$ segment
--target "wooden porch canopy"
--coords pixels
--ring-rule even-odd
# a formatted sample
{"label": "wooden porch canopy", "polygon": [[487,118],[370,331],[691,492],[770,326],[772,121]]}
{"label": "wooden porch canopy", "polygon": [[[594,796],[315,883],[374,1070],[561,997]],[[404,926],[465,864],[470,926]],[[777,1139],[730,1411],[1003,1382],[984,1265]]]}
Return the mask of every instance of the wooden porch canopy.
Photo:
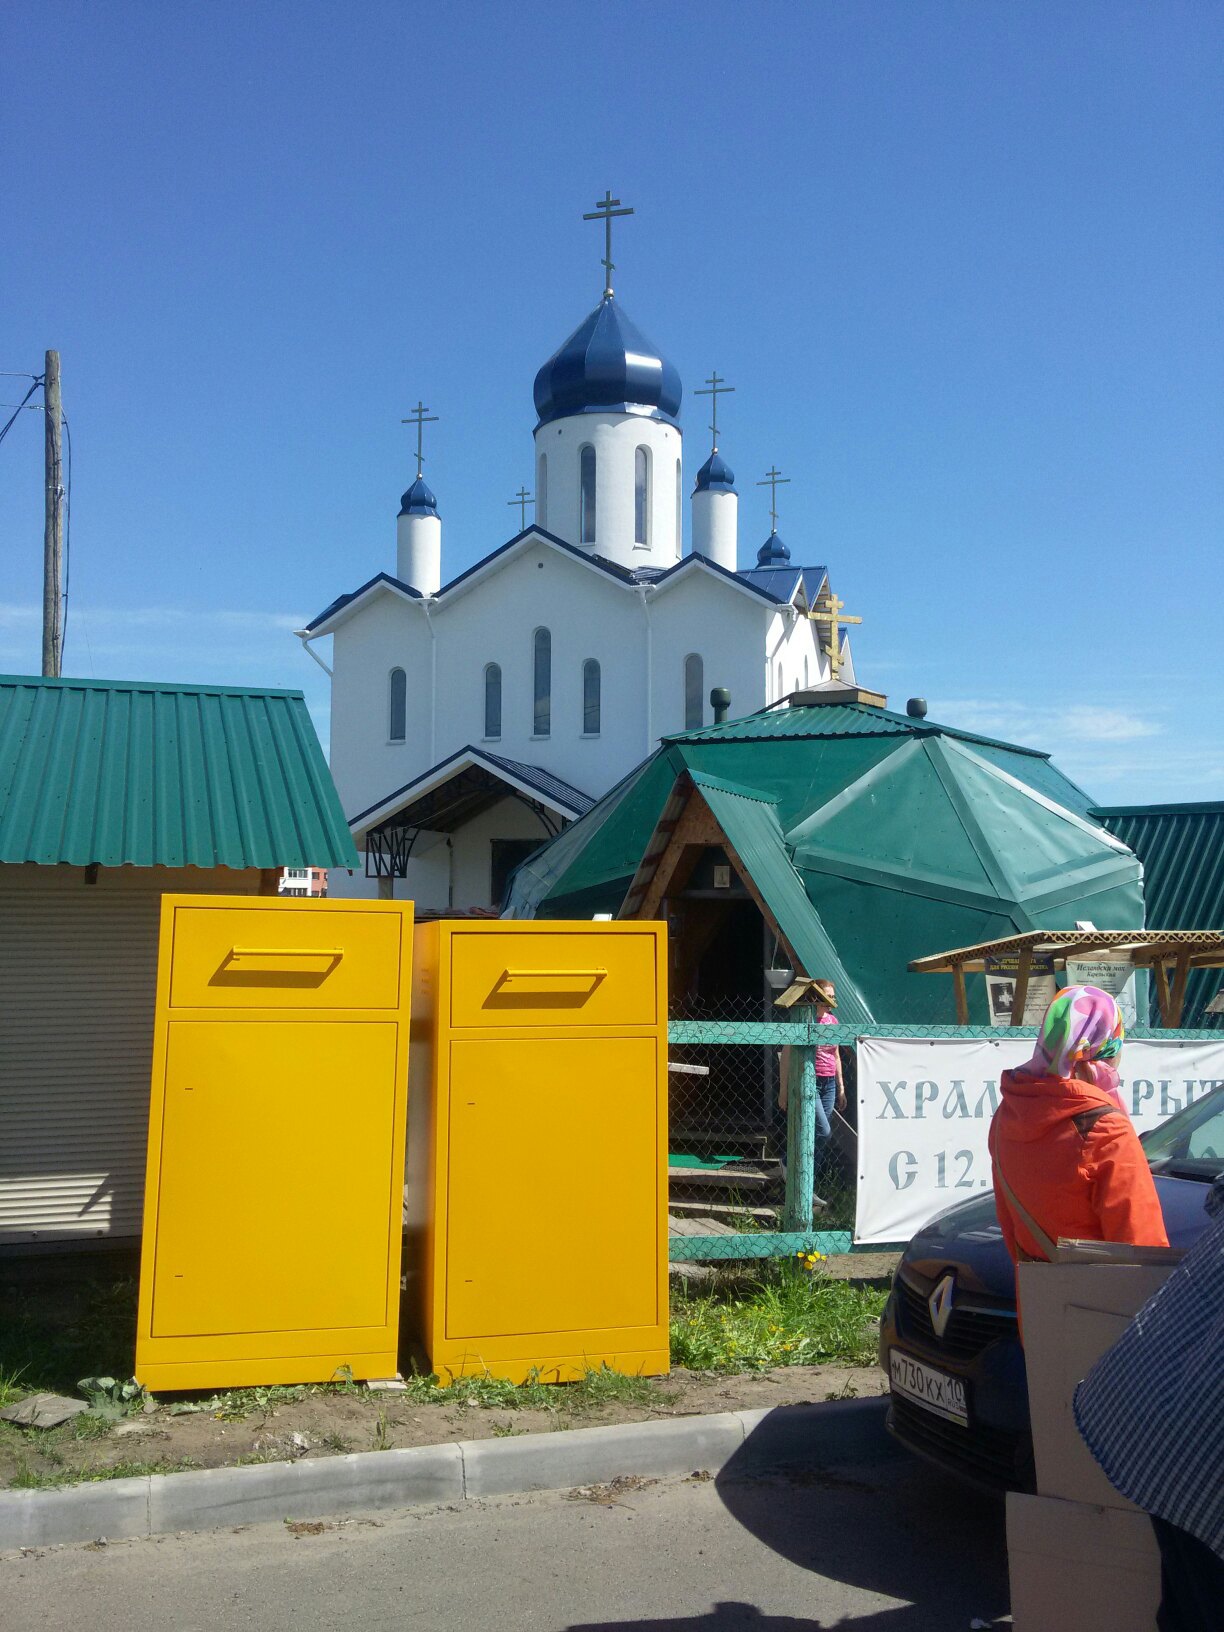
{"label": "wooden porch canopy", "polygon": [[1017,956],[1018,962],[1011,1025],[1021,1025],[1034,956],[1052,956],[1056,968],[1096,953],[1123,954],[1135,968],[1150,968],[1154,977],[1162,1025],[1172,1028],[1180,1026],[1189,974],[1194,970],[1224,968],[1224,932],[1213,930],[1040,930],[1014,935],[913,960],[908,965],[910,972],[953,974],[958,1025],[969,1024],[965,973],[985,971],[985,959],[1000,956]]}

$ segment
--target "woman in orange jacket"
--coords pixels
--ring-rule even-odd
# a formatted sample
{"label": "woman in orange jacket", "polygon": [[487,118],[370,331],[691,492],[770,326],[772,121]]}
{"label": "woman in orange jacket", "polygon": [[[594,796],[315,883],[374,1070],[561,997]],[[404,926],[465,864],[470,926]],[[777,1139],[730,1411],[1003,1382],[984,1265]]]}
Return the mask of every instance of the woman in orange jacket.
{"label": "woman in orange jacket", "polygon": [[989,1139],[998,1217],[1012,1261],[1049,1260],[1059,1237],[1166,1246],[1168,1242],[1156,1188],[1138,1138],[1118,1094],[1117,1069],[1125,1030],[1115,998],[1095,987],[1074,986],[1059,991],[1046,1013],[1035,1053],[1027,1064],[1001,1075],[1001,1101],[993,1119]]}

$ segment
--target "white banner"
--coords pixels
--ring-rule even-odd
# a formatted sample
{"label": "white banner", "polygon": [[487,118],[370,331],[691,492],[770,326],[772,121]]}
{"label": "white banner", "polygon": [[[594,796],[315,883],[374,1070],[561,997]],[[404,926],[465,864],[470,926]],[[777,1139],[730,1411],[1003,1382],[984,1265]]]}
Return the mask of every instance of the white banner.
{"label": "white banner", "polygon": [[[1023,1063],[1033,1054],[1033,1039],[882,1039],[863,1037],[858,1043],[858,1176],[855,1242],[864,1244],[907,1241],[933,1214],[992,1186],[987,1139],[1001,1072]],[[1122,1098],[1141,1134],[1224,1081],[1224,1041],[1131,1041],[1124,1044]]]}

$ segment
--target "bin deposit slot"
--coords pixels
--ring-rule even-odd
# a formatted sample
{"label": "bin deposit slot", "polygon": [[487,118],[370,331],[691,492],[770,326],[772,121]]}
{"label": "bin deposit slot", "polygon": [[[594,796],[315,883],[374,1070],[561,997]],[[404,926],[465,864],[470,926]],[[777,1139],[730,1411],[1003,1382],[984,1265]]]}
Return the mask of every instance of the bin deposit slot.
{"label": "bin deposit slot", "polygon": [[343,950],[335,948],[247,948],[234,946],[228,950],[210,983],[232,986],[318,987],[339,965],[344,955]]}
{"label": "bin deposit slot", "polygon": [[578,1008],[587,1002],[606,978],[608,972],[605,968],[583,969],[506,969],[498,977],[486,1001],[486,1007],[510,1009],[524,1007]]}

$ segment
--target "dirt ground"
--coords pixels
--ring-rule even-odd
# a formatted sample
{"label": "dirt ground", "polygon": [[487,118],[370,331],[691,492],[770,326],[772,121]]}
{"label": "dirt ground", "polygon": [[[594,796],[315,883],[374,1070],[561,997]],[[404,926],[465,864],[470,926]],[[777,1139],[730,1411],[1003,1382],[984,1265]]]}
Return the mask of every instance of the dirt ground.
{"label": "dirt ground", "polygon": [[565,1385],[555,1387],[556,1408],[524,1410],[468,1404],[421,1404],[398,1394],[321,1392],[252,1409],[238,1421],[203,1412],[175,1416],[172,1404],[117,1422],[103,1436],[77,1440],[70,1429],[8,1431],[0,1440],[0,1486],[29,1482],[28,1476],[58,1478],[121,1466],[134,1474],[186,1466],[211,1467],[247,1462],[295,1460],[349,1452],[556,1431],[572,1428],[881,1394],[887,1385],[878,1368],[793,1367],[760,1373],[730,1375],[679,1371],[651,1383],[645,1400],[614,1400],[576,1410],[567,1407]]}
{"label": "dirt ground", "polygon": [[[110,1423],[93,1416],[48,1432],[0,1423],[0,1487],[68,1482],[79,1478],[203,1467],[301,1459],[352,1452],[566,1430],[572,1428],[874,1395],[886,1392],[886,1380],[876,1366],[796,1365],[760,1372],[673,1371],[666,1379],[621,1379],[626,1386],[594,1390],[562,1385],[534,1389],[531,1403],[483,1403],[465,1398],[422,1401],[410,1393],[372,1392],[365,1388],[245,1390],[205,1402],[201,1396],[152,1400]],[[19,1294],[51,1328],[73,1332],[92,1369],[104,1358],[97,1341],[81,1320],[88,1285],[72,1273],[53,1274],[44,1266],[24,1278]],[[893,1274],[898,1253],[853,1254],[829,1260],[822,1274],[882,1288]],[[696,1285],[709,1271],[696,1271]]]}

